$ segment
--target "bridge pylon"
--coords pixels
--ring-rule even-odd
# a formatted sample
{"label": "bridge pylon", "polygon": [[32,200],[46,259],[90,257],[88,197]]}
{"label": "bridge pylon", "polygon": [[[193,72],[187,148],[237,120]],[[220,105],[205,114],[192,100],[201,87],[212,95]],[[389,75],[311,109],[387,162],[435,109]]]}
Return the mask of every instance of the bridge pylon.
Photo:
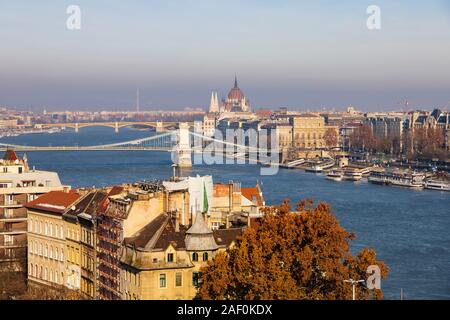
{"label": "bridge pylon", "polygon": [[75,123],[75,132],[78,133],[79,131],[79,124],[77,123]]}
{"label": "bridge pylon", "polygon": [[175,148],[174,162],[181,168],[192,168],[192,161],[191,157],[192,151],[190,142],[189,127],[189,123],[180,123],[179,125],[177,146]]}
{"label": "bridge pylon", "polygon": [[156,124],[156,132],[158,133],[166,131],[164,129],[163,122],[161,121],[157,121]]}
{"label": "bridge pylon", "polygon": [[119,123],[117,122],[115,122],[115,128],[114,126],[115,130],[115,133],[119,133]]}

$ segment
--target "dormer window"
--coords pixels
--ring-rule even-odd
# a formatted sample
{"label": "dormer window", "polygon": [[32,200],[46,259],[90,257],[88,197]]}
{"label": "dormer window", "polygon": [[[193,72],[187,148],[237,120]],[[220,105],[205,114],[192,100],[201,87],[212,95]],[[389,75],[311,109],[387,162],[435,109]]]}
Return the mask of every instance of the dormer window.
{"label": "dormer window", "polygon": [[174,254],[172,253],[168,253],[167,256],[167,262],[174,262]]}
{"label": "dormer window", "polygon": [[194,252],[192,255],[192,260],[194,261],[198,261],[198,253]]}

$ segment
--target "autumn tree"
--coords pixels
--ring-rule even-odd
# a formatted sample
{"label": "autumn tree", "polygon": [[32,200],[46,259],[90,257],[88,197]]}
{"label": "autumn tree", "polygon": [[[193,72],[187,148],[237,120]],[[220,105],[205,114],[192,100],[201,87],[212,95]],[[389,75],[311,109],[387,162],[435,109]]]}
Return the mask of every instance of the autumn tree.
{"label": "autumn tree", "polygon": [[[367,279],[366,269],[370,265],[378,265],[383,279],[387,277],[388,269],[383,262],[377,260],[375,251],[371,249],[363,249],[355,256],[349,251],[349,245],[354,236],[341,227],[328,204],[319,202],[315,207],[311,200],[298,202],[295,211],[291,211],[288,200],[281,205],[265,209],[264,215],[259,222],[247,228],[235,246],[219,254],[202,269],[198,298],[205,299],[352,299],[352,286],[345,282],[346,279]],[[362,286],[357,286],[357,299],[382,299],[381,289],[369,290]]]}
{"label": "autumn tree", "polygon": [[329,148],[336,147],[338,144],[338,134],[336,130],[332,128],[328,128],[325,132],[323,138],[327,147]]}
{"label": "autumn tree", "polygon": [[371,127],[365,124],[357,128],[351,133],[349,137],[350,141],[350,145],[351,145],[353,149],[373,150],[375,146],[375,141]]}

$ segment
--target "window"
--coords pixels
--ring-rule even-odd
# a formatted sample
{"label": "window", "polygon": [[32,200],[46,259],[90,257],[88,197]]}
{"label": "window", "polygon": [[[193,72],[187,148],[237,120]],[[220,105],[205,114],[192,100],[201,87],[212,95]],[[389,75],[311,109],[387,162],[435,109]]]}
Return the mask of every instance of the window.
{"label": "window", "polygon": [[206,252],[204,253],[203,254],[203,261],[207,261],[208,259],[208,253]]}
{"label": "window", "polygon": [[48,233],[48,224],[49,223],[45,222],[45,229],[44,234],[47,235]]}
{"label": "window", "polygon": [[54,255],[55,260],[58,260],[58,250],[59,249],[55,248]]}
{"label": "window", "polygon": [[59,237],[58,230],[58,225],[55,225],[55,237],[58,238]]}
{"label": "window", "polygon": [[43,253],[43,247],[41,242],[39,245],[39,255],[41,255],[42,257]]}
{"label": "window", "polygon": [[28,230],[31,232],[33,231],[33,222],[32,218],[29,222]]}
{"label": "window", "polygon": [[13,196],[12,194],[8,194],[6,195],[5,196],[5,203],[8,204],[13,204]]}
{"label": "window", "polygon": [[166,274],[160,274],[159,281],[159,287],[161,288],[165,288],[166,286]]}
{"label": "window", "polygon": [[53,225],[54,224],[50,223],[49,232],[49,234],[52,238],[53,236]]}
{"label": "window", "polygon": [[168,253],[167,258],[167,262],[173,262],[174,261],[174,257],[173,253]]}
{"label": "window", "polygon": [[47,257],[48,257],[48,245],[45,246],[44,256]]}
{"label": "window", "polygon": [[55,271],[55,283],[58,283],[58,273],[59,272]]}
{"label": "window", "polygon": [[29,250],[30,254],[33,254],[33,241],[30,241],[29,246]]}
{"label": "window", "polygon": [[49,258],[52,259],[53,259],[53,248],[54,247],[50,246],[49,254]]}
{"label": "window", "polygon": [[30,263],[29,271],[29,275],[32,275],[33,271],[33,265],[34,264]]}
{"label": "window", "polygon": [[60,261],[63,261],[64,259],[64,253],[62,248],[60,251]]}
{"label": "window", "polygon": [[194,252],[192,255],[192,260],[194,261],[198,261],[198,253]]}
{"label": "window", "polygon": [[193,272],[192,283],[196,288],[198,285],[199,276],[198,272]]}
{"label": "window", "polygon": [[43,223],[41,220],[40,224],[40,228],[39,233],[43,233],[44,231]]}
{"label": "window", "polygon": [[178,287],[182,286],[182,273],[180,272],[178,272],[176,273],[175,286]]}
{"label": "window", "polygon": [[64,227],[60,226],[60,237],[63,238],[64,238],[63,228]]}

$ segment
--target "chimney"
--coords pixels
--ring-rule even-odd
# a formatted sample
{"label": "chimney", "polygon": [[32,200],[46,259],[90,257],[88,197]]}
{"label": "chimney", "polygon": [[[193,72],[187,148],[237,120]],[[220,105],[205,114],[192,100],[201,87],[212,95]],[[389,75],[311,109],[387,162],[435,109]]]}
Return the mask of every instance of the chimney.
{"label": "chimney", "polygon": [[70,186],[63,186],[63,192],[65,193],[69,193],[70,190]]}

